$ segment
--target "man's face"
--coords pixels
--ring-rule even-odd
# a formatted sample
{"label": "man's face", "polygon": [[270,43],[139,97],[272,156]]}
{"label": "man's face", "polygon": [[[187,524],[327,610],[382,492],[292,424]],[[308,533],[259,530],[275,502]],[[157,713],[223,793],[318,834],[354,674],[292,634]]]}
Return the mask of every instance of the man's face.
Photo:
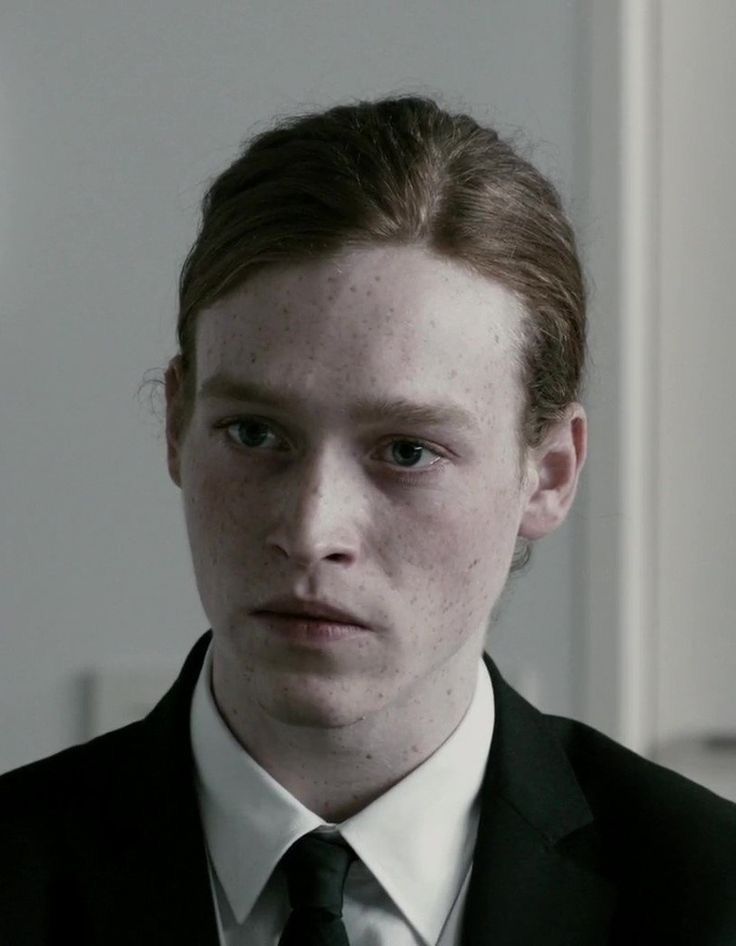
{"label": "man's face", "polygon": [[[197,586],[214,635],[215,681],[277,719],[306,725],[340,726],[390,707],[408,713],[418,697],[436,696],[438,709],[449,692],[475,674],[491,611],[505,584],[526,499],[519,482],[516,425],[521,399],[511,339],[522,318],[521,307],[506,290],[418,247],[358,248],[328,260],[263,270],[238,291],[199,314],[197,333],[197,394],[191,423],[182,440],[173,433],[173,408],[180,384],[172,369],[167,373],[170,475],[181,488]],[[328,599],[361,616],[370,629],[354,638],[308,647],[282,637],[253,612],[273,596],[290,593]],[[352,417],[357,404],[381,398],[458,408],[468,421]],[[217,375],[273,388],[292,400],[287,408],[228,396],[203,397],[200,390]]]}

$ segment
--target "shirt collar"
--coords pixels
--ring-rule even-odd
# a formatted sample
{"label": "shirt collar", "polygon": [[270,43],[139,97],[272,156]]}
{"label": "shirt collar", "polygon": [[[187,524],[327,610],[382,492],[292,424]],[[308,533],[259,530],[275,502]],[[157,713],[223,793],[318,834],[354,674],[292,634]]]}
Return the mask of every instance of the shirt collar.
{"label": "shirt collar", "polygon": [[[371,804],[336,827],[412,925],[429,942],[436,942],[471,863],[479,816],[479,795],[495,725],[492,683],[483,661],[479,661],[476,689],[470,707],[454,732],[428,759]],[[298,801],[247,753],[231,732],[217,710],[211,690],[212,647],[210,643],[193,696],[190,724],[197,785],[204,829],[212,863],[238,924],[249,914],[280,858],[300,836],[328,824]]]}

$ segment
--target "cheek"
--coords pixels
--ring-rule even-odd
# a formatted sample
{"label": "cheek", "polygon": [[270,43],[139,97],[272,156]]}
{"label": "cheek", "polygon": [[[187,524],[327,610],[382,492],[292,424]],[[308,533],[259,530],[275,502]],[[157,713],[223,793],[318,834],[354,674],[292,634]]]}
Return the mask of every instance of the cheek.
{"label": "cheek", "polygon": [[182,480],[182,487],[186,526],[197,585],[205,612],[213,624],[224,626],[233,610],[241,605],[242,582],[238,578],[253,570],[253,562],[248,558],[250,547],[244,535],[258,529],[258,512],[262,504],[254,501],[248,487],[242,480],[234,485],[232,476],[228,476],[213,463],[200,462],[190,463]]}
{"label": "cheek", "polygon": [[[182,483],[187,528],[194,552],[201,560],[206,555],[217,557],[238,534],[242,538],[242,530],[253,522],[260,505],[257,501],[243,501],[244,494],[250,496],[253,488],[241,480],[235,485],[232,477],[223,466],[211,460],[203,461],[204,451],[195,460],[193,451],[185,467]],[[248,522],[243,520],[244,508],[248,514]]]}
{"label": "cheek", "polygon": [[515,538],[515,499],[510,491],[494,492],[478,488],[463,495],[446,495],[412,526],[406,528],[414,531],[413,544],[417,554],[430,568],[466,572],[481,564],[497,566],[503,561],[506,549]]}
{"label": "cheek", "polygon": [[493,496],[489,502],[487,493],[481,498],[468,498],[462,502],[448,502],[424,518],[419,528],[407,526],[405,535],[411,538],[404,552],[404,560],[417,576],[417,583],[423,586],[424,600],[443,614],[461,614],[466,621],[476,618],[479,611],[490,610],[507,577],[516,538],[513,498],[510,494]]}

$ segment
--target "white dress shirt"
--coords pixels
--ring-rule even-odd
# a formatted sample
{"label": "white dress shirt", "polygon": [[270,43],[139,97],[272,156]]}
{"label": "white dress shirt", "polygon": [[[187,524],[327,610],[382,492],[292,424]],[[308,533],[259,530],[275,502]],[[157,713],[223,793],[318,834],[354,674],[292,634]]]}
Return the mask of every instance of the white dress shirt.
{"label": "white dress shirt", "polygon": [[343,919],[351,946],[460,946],[460,927],[469,879],[480,811],[479,792],[490,748],[494,722],[494,702],[490,676],[481,659],[473,699],[462,721],[444,744],[417,768],[365,808],[339,824],[328,824],[298,801],[248,754],[235,738],[218,712],[211,690],[212,647],[211,643],[192,699],[191,730],[198,797],[208,851],[210,875],[221,946],[276,946],[290,911],[286,881],[277,863],[294,841],[312,830],[343,836],[360,858],[351,864],[345,885]]}

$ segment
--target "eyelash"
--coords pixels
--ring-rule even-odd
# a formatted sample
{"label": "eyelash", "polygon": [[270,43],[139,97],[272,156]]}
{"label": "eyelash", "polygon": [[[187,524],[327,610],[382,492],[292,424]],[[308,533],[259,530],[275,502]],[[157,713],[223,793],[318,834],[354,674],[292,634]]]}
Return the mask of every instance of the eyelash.
{"label": "eyelash", "polygon": [[[278,436],[278,433],[271,424],[256,417],[248,415],[244,415],[222,421],[215,425],[215,428],[223,430],[223,439],[228,447],[238,450],[257,450],[258,448],[236,443],[228,434],[229,429],[237,425],[250,422],[267,428]],[[399,472],[393,468],[390,472],[404,482],[417,479],[428,475],[445,464],[435,462],[420,472],[414,472],[407,470]],[[385,444],[389,445],[395,443],[408,443],[414,446],[418,446],[434,454],[442,460],[440,453],[424,441],[410,438],[394,437]]]}

